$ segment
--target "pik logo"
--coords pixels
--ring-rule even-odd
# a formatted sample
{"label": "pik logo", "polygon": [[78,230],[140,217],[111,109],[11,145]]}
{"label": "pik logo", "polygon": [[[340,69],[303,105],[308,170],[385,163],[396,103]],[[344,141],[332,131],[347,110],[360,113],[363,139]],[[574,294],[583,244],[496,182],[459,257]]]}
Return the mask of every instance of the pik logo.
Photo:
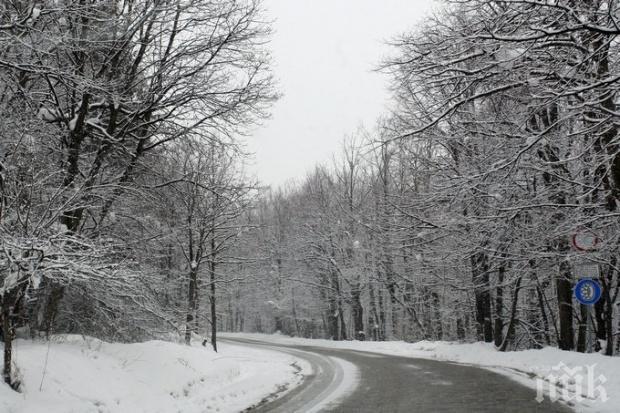
{"label": "pik logo", "polygon": [[595,369],[596,364],[585,366],[577,366],[572,368],[561,362],[552,368],[552,373],[543,378],[537,378],[536,382],[537,392],[536,401],[543,402],[545,395],[545,388],[547,388],[549,397],[552,402],[560,401],[569,402],[580,402],[587,399],[593,401],[597,400],[603,402],[609,400],[604,385],[608,380],[603,374],[596,376]]}

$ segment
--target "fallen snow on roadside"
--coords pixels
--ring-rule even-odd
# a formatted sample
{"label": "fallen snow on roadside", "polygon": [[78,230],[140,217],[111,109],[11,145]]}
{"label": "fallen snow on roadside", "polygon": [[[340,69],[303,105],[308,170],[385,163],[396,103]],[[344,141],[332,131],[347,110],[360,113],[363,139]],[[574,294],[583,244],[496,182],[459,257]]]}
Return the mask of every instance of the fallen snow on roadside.
{"label": "fallen snow on roadside", "polygon": [[4,383],[0,384],[0,412],[5,413],[71,413],[109,412],[120,413],[151,413],[238,412],[259,402],[270,394],[292,388],[302,380],[301,372],[307,373],[311,371],[309,364],[288,354],[221,343],[217,353],[198,344],[191,346],[160,341],[131,344],[106,343],[96,339],[77,336],[56,336],[49,347],[47,368],[45,364],[48,344],[18,339],[15,343],[15,361],[23,378],[22,394],[14,392]]}
{"label": "fallen snow on roadside", "polygon": [[[463,343],[422,341],[415,343],[408,343],[400,341],[374,342],[346,341],[294,338],[278,334],[273,335],[242,333],[222,333],[221,336],[261,340],[281,344],[319,346],[340,349],[346,349],[409,357],[432,359],[469,364],[487,368],[510,377],[527,386],[536,389],[538,379],[544,380],[544,387],[548,396],[549,383],[547,378],[551,375],[560,376],[569,369],[584,375],[582,383],[581,400],[577,402],[576,382],[569,383],[568,390],[574,409],[578,412],[620,413],[620,357],[610,357],[599,354],[586,354],[559,350],[551,347],[538,350],[530,350],[511,352],[499,352],[490,343]],[[595,380],[594,399],[587,397],[588,386],[587,367],[592,365]],[[599,389],[604,390],[609,399],[603,403]],[[562,388],[556,388],[557,394],[562,395]],[[562,362],[566,369],[557,369]],[[604,383],[599,380],[601,374],[604,378]]]}

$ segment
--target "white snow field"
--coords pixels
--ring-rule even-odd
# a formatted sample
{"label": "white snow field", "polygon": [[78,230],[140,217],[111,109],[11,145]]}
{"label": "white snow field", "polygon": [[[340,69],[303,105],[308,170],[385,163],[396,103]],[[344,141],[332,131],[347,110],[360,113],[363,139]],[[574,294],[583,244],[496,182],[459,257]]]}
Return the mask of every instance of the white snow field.
{"label": "white snow field", "polygon": [[311,372],[310,364],[289,354],[222,343],[218,345],[219,353],[215,353],[210,346],[204,347],[197,343],[191,346],[162,341],[154,341],[132,344],[114,344],[74,335],[55,336],[50,346],[41,341],[16,340],[15,345],[15,361],[23,380],[22,393],[13,392],[5,383],[0,384],[0,412],[5,413],[95,413],[158,413],[239,412],[257,403],[274,392],[292,388],[302,380],[302,375]]}
{"label": "white snow field", "polygon": [[[355,350],[400,356],[450,361],[483,367],[507,376],[524,385],[536,389],[538,383],[543,389],[546,397],[550,397],[549,391],[553,387],[558,396],[563,396],[563,388],[558,385],[554,386],[549,380],[550,376],[558,377],[572,372],[583,376],[580,384],[578,378],[569,379],[566,389],[570,406],[578,412],[620,413],[620,357],[609,357],[597,353],[586,354],[561,350],[549,347],[538,350],[531,350],[508,352],[498,352],[491,343],[464,343],[423,341],[415,343],[396,341],[377,342],[369,341],[333,341],[329,340],[294,338],[278,334],[220,333],[221,337],[253,339],[288,345],[303,345]],[[588,388],[588,366],[592,366],[594,387]],[[600,390],[605,392],[604,398]]]}

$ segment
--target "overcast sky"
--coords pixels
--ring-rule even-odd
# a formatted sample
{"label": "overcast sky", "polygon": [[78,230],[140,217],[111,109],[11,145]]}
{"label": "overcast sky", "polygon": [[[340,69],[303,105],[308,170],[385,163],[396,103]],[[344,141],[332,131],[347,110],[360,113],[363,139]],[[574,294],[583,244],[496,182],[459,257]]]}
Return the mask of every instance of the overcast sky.
{"label": "overcast sky", "polygon": [[317,163],[331,163],[332,154],[337,153],[345,136],[355,131],[361,123],[372,129],[377,118],[384,112],[388,97],[386,76],[372,71],[383,57],[391,52],[385,41],[416,26],[431,9],[431,0],[264,0],[264,6],[274,22],[275,31],[271,45],[274,59],[274,71],[283,96],[272,109],[272,117],[247,140],[249,150],[255,153],[254,165],[250,168],[264,184],[278,186],[292,178],[299,179]]}

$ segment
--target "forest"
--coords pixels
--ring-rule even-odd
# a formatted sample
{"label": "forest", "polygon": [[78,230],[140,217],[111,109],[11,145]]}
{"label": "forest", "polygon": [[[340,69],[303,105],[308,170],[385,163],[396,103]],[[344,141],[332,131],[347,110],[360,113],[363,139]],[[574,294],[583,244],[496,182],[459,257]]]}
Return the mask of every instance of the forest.
{"label": "forest", "polygon": [[[259,0],[6,0],[0,5],[0,318],[4,351],[3,380],[17,388],[18,383],[12,372],[11,343],[17,336],[44,340],[58,333],[82,334],[112,341],[131,342],[153,337],[208,342],[217,350],[217,331],[276,332],[301,337],[341,340],[436,340],[493,343],[499,352],[551,346],[570,351],[619,354],[620,198],[620,65],[620,6],[616,0],[446,0],[423,24],[395,36],[385,45],[387,58],[377,57],[376,70],[388,77],[392,99],[384,114],[343,138],[342,150],[303,178],[275,189],[261,184],[246,171],[251,156],[243,145],[249,130],[269,118],[269,108],[280,96],[269,50],[270,26]],[[595,278],[602,287],[602,298],[591,308],[574,301],[574,284],[582,277]],[[575,248],[575,235],[595,239],[589,249]]]}

